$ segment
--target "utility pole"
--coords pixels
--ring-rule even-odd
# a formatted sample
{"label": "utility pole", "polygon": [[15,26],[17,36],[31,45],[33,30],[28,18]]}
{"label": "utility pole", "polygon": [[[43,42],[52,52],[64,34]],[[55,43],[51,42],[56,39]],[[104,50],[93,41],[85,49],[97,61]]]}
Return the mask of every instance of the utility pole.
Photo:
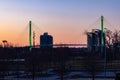
{"label": "utility pole", "polygon": [[33,31],[33,47],[35,47],[35,31]]}

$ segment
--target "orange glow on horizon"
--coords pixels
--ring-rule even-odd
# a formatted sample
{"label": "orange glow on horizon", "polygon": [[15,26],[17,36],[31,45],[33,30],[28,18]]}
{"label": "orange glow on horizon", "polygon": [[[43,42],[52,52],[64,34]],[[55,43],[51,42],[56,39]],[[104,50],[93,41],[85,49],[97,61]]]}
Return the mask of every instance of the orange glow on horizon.
{"label": "orange glow on horizon", "polygon": [[[33,31],[37,32],[36,33],[36,38],[35,42],[37,46],[38,45],[40,44],[39,41],[40,43],[39,39],[40,35],[41,35],[45,32],[48,32],[48,34],[52,35],[54,40],[54,44],[57,44],[55,43],[60,44],[60,43],[67,44],[82,44],[86,43],[86,35],[82,34],[84,33],[84,29],[82,27],[81,28],[79,24],[75,24],[73,23],[69,24],[69,22],[64,23],[66,22],[64,21],[63,20],[63,24],[58,22],[59,21],[53,22],[54,21],[47,23],[46,22],[45,26],[41,25],[36,27],[42,28],[43,29],[39,30],[33,25]],[[0,39],[0,40],[2,44],[2,40],[6,40],[11,43],[18,46],[27,46],[29,43],[28,39],[29,39],[28,33],[29,25],[26,23],[28,22],[25,23],[25,20],[23,25],[21,21],[18,25],[18,22],[14,23],[16,22],[12,21],[10,22],[8,23],[10,24],[5,23],[5,22],[1,24],[0,25],[1,26],[0,33],[1,34]],[[32,23],[35,24],[35,23],[36,22]],[[26,26],[25,24],[27,24]]]}

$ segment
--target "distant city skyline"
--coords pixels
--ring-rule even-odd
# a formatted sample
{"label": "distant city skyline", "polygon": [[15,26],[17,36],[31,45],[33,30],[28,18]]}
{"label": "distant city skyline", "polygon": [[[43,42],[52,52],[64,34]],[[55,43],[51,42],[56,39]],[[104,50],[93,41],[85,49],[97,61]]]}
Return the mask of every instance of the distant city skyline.
{"label": "distant city skyline", "polygon": [[[102,15],[113,25],[111,29],[120,29],[120,15],[119,17],[120,11],[120,4],[119,6],[120,0],[0,0],[0,43],[2,43],[2,40],[6,40],[9,42],[14,43],[12,44],[28,45],[28,33],[26,28],[28,25],[30,19],[33,23],[33,27],[36,26],[40,29],[39,30],[35,29],[36,35],[36,44],[39,44],[39,39],[40,35],[46,32],[50,33],[54,38],[54,43],[87,43],[86,39],[86,35],[84,35],[84,31],[86,30],[90,30],[95,27],[91,27],[91,25],[95,23],[96,20],[100,18],[101,14]],[[99,28],[99,24],[98,27],[96,28]]]}

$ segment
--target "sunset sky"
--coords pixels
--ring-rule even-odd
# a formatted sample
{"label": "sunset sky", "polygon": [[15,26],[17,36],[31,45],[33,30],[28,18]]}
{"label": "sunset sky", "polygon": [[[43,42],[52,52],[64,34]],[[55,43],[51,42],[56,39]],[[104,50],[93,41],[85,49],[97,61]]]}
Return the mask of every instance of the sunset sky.
{"label": "sunset sky", "polygon": [[98,24],[100,16],[102,15],[105,17],[106,21],[106,27],[112,30],[116,29],[119,30],[120,30],[120,0],[0,0],[0,42],[1,44],[3,39],[7,40],[7,41],[17,45],[28,45],[28,23],[30,19],[33,23],[33,29],[36,33],[36,44],[39,44],[39,36],[45,32],[47,32],[54,37],[54,43],[86,43],[86,38],[85,33],[84,35],[85,30],[90,30],[93,28],[100,28],[100,24]]}

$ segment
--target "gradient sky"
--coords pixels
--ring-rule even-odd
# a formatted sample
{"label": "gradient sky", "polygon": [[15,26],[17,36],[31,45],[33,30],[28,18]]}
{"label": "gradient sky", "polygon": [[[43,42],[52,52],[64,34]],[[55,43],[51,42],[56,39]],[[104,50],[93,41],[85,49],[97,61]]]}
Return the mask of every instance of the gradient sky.
{"label": "gradient sky", "polygon": [[5,39],[12,43],[21,45],[22,44],[27,45],[28,43],[28,24],[29,20],[32,20],[34,29],[36,33],[36,44],[39,44],[39,38],[40,34],[43,34],[43,32],[47,32],[52,35],[54,36],[54,43],[86,43],[86,36],[84,35],[84,31],[86,30],[90,30],[93,28],[98,28],[100,27],[98,23],[100,21],[99,19],[102,14],[108,22],[107,26],[111,26],[106,28],[108,28],[113,30],[116,29],[120,29],[120,0],[0,0],[0,43]]}

